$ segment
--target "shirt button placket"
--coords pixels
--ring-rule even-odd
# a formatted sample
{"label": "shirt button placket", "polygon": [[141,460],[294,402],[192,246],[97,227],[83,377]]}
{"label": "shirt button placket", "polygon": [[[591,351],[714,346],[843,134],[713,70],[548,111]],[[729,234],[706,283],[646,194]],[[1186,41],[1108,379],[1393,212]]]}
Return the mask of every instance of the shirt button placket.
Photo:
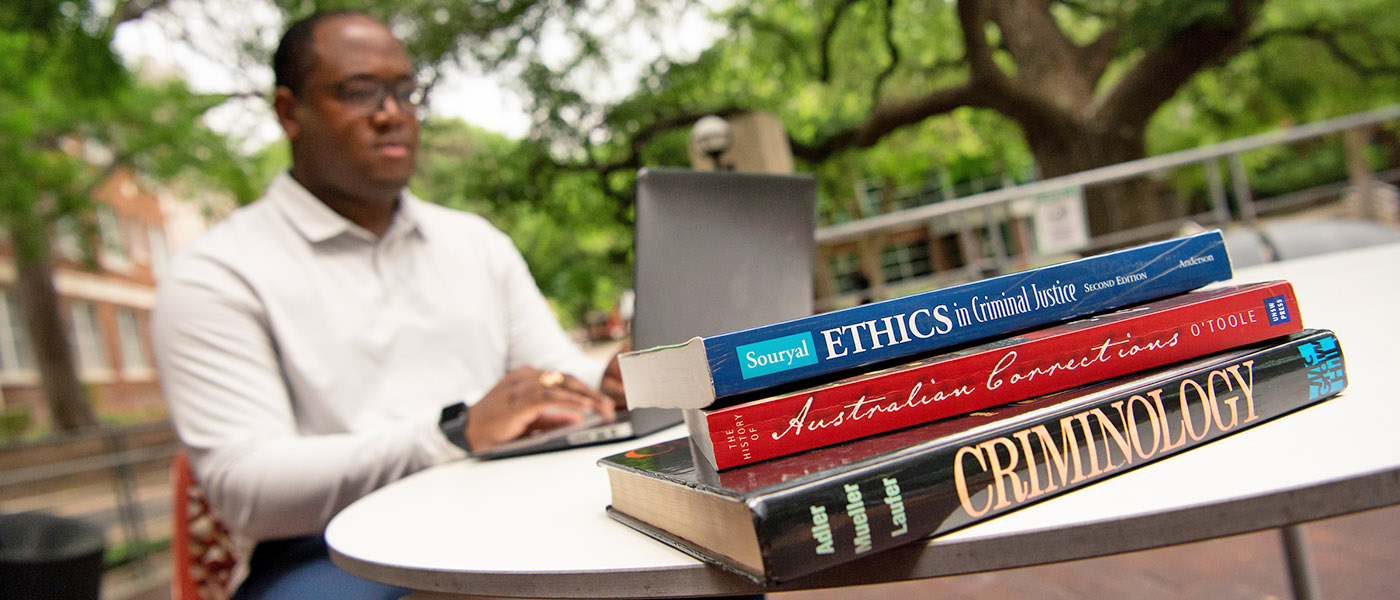
{"label": "shirt button placket", "polygon": [[389,241],[381,238],[373,247],[371,254],[371,265],[376,288],[376,300],[381,305],[388,305],[391,300],[392,289],[391,272],[387,265],[388,261],[387,256]]}

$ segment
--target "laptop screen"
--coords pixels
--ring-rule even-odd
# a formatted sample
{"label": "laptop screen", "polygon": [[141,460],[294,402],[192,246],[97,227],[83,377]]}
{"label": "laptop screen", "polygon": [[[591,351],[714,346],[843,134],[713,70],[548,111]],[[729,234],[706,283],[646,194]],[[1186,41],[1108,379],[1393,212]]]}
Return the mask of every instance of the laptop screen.
{"label": "laptop screen", "polygon": [[632,347],[638,349],[683,342],[692,337],[714,335],[811,315],[813,308],[813,273],[815,217],[815,181],[809,176],[797,176],[646,168],[640,172],[637,184],[634,290],[636,294]]}

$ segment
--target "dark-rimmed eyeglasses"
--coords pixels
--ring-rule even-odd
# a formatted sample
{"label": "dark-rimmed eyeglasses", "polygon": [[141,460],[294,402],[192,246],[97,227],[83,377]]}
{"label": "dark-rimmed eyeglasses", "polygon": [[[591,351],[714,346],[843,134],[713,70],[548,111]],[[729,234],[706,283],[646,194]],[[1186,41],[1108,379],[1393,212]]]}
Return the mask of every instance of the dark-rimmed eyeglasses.
{"label": "dark-rimmed eyeglasses", "polygon": [[392,97],[398,110],[416,117],[421,116],[425,90],[412,81],[403,81],[392,83],[366,77],[353,77],[336,83],[331,86],[338,101],[359,116],[370,116],[384,109],[386,99]]}

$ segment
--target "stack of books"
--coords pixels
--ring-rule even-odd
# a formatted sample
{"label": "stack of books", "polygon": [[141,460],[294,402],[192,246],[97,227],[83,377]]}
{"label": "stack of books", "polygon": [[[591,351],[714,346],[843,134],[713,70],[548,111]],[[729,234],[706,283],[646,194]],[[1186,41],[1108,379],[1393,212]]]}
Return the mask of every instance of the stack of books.
{"label": "stack of books", "polygon": [[1347,383],[1340,345],[1329,330],[1305,330],[1291,285],[1284,280],[1208,287],[1233,277],[1220,231],[1211,231],[919,294],[629,354],[620,360],[630,407],[684,408],[689,436],[600,459],[610,478],[612,517],[695,556],[765,583],[781,583],[885,549],[972,524],[1240,431],[1339,393]]}

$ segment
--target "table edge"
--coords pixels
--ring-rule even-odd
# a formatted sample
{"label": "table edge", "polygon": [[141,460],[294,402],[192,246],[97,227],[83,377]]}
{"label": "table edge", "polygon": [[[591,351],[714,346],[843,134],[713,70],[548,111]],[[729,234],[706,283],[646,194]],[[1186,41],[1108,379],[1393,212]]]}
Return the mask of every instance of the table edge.
{"label": "table edge", "polygon": [[[789,591],[904,581],[1029,566],[1122,553],[1243,534],[1400,504],[1400,470],[1399,466],[1252,496],[1124,518],[1084,523],[1066,528],[1050,528],[962,540],[935,538],[889,550],[765,590],[753,582],[702,562],[655,569],[622,569],[572,572],[470,572],[407,567],[366,561],[330,549],[333,562],[350,573],[373,580],[426,591],[519,598],[677,597]],[[1193,516],[1205,508],[1215,513],[1210,520]]]}

